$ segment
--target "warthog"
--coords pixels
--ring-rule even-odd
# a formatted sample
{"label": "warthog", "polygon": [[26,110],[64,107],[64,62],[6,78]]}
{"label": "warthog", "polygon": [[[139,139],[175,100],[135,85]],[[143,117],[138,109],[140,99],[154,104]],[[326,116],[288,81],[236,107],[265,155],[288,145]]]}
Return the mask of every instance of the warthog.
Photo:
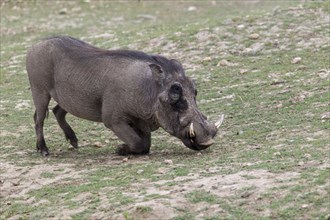
{"label": "warthog", "polygon": [[80,118],[98,122],[103,122],[105,126],[113,131],[124,143],[118,147],[118,153],[122,155],[129,154],[149,154],[151,143],[151,132],[161,127],[170,134],[180,139],[189,148],[195,150],[201,150],[205,149],[214,143],[214,138],[217,132],[217,126],[208,122],[206,117],[197,109],[196,100],[197,90],[192,80],[186,76],[182,65],[176,60],[157,55],[149,55],[139,51],[123,50],[106,50],[98,48],[79,40],[65,36],[58,36],[45,39],[30,48],[27,54],[26,66],[31,88],[35,109],[34,119],[37,138],[36,148],[44,156],[50,154],[45,142],[43,131],[44,120],[47,114],[50,99],[53,98],[58,104],[54,107],[53,112],[67,139],[73,147],[78,148],[78,140],[75,133],[65,119],[66,114],[70,113]]}

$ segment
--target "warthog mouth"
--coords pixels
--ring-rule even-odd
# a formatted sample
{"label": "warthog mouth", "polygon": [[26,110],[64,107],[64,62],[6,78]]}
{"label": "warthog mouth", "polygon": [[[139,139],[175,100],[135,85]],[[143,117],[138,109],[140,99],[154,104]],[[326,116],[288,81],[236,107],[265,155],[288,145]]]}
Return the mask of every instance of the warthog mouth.
{"label": "warthog mouth", "polygon": [[188,136],[185,138],[181,139],[184,144],[184,145],[193,150],[194,150],[198,151],[203,150],[209,147],[213,144],[214,144],[214,140],[211,138],[207,141],[202,143],[198,143],[196,142],[196,138],[194,137],[192,138]]}
{"label": "warthog mouth", "polygon": [[214,142],[213,138],[208,139],[206,142],[198,143],[197,140],[195,132],[194,133],[193,123],[191,123],[189,127],[188,131],[184,137],[184,138],[181,139],[184,144],[184,145],[193,150],[194,150],[198,151],[203,150],[207,148],[213,144],[214,144]]}
{"label": "warthog mouth", "polygon": [[[209,137],[209,139],[201,143],[198,143],[197,141],[196,134],[194,130],[194,126],[193,121],[191,124],[190,122],[189,128],[186,133],[185,137],[181,139],[184,144],[184,145],[193,150],[199,151],[207,148],[214,144],[214,139],[213,139],[216,133],[213,135]],[[224,115],[221,115],[219,119],[216,121],[214,125],[217,130],[221,125],[224,119]]]}

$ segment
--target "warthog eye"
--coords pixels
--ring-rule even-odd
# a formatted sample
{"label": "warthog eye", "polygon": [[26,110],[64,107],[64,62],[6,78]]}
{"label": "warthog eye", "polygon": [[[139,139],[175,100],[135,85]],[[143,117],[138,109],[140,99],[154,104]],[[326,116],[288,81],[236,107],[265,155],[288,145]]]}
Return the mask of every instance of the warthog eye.
{"label": "warthog eye", "polygon": [[188,104],[184,97],[183,96],[183,90],[182,85],[178,82],[174,82],[176,83],[173,83],[169,90],[169,94],[170,104],[171,104],[174,111],[182,112],[188,109]]}
{"label": "warthog eye", "polygon": [[177,102],[180,98],[181,97],[183,92],[182,93],[182,89],[181,84],[177,83],[174,83],[171,87],[169,91],[169,96],[171,100],[172,103]]}

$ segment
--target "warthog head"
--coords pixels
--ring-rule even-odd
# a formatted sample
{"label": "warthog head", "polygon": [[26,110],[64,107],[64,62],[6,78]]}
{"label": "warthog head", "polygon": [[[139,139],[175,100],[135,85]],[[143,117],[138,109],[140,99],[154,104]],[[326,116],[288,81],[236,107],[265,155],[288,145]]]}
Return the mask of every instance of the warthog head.
{"label": "warthog head", "polygon": [[197,90],[192,80],[186,76],[181,64],[175,60],[171,60],[176,67],[171,69],[171,74],[163,73],[164,70],[159,66],[151,64],[150,66],[153,74],[157,81],[160,82],[162,89],[158,97],[156,113],[156,117],[158,122],[162,128],[172,135],[180,139],[188,148],[199,151],[207,148],[214,143],[214,138],[221,123],[222,123],[223,117],[217,123],[211,123],[207,121],[207,117],[198,110],[196,100]]}

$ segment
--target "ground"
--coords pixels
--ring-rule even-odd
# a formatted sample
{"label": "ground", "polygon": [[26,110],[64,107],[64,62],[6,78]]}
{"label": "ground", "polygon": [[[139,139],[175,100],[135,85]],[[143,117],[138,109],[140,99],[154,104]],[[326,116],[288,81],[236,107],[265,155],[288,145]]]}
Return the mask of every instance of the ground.
{"label": "ground", "polygon": [[[329,148],[329,124],[330,120],[329,97],[330,58],[329,53],[329,1],[165,1],[161,2],[145,1],[14,1],[1,1],[1,90],[0,200],[0,219],[221,219],[328,219],[330,211]],[[180,60],[183,64],[187,74],[195,80],[199,91],[198,98],[199,109],[213,121],[222,113],[226,116],[214,145],[205,151],[197,152],[185,148],[181,142],[160,129],[154,133],[150,155],[125,157],[116,155],[116,147],[121,141],[102,125],[69,116],[68,120],[77,134],[80,146],[79,150],[71,150],[51,112],[45,123],[45,136],[52,155],[44,158],[36,152],[33,119],[34,108],[25,68],[26,50],[40,39],[53,35],[70,35],[106,49],[125,48],[160,54]],[[56,105],[52,101],[50,108]]]}

